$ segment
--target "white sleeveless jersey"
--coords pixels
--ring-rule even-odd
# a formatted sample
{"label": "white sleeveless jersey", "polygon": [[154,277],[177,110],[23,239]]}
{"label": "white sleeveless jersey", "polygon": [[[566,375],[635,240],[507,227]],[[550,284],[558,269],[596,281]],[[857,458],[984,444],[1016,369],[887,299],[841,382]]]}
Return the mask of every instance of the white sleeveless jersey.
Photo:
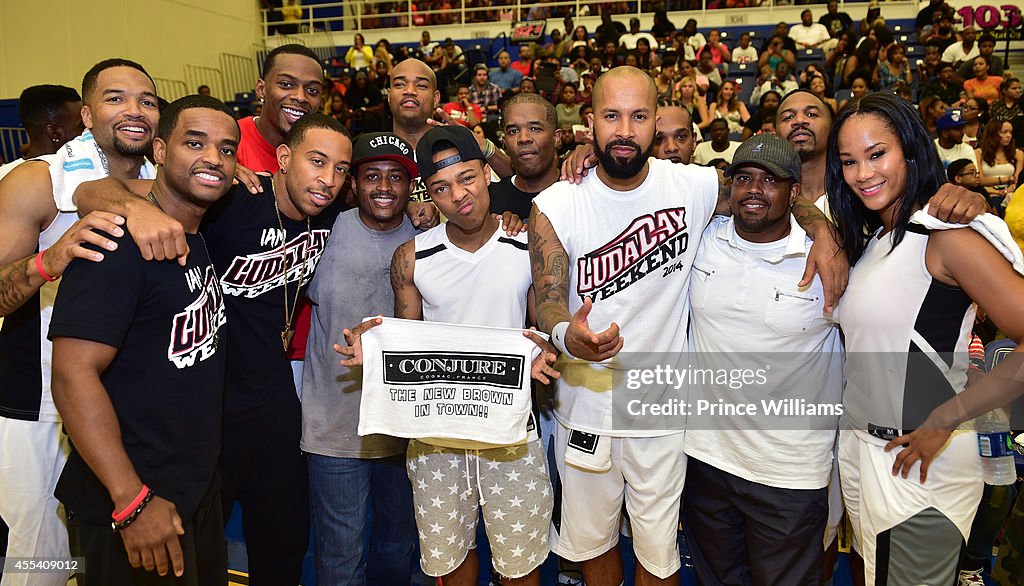
{"label": "white sleeveless jersey", "polygon": [[445,223],[416,236],[413,280],[422,298],[423,320],[428,321],[522,329],[527,323],[527,296],[532,279],[525,231],[514,237],[507,237],[502,229],[497,229],[485,245],[475,252],[468,252],[452,244],[448,237]]}
{"label": "white sleeveless jersey", "polygon": [[[716,169],[649,159],[649,175],[639,187],[625,193],[605,186],[593,171],[578,186],[560,181],[544,191],[533,201],[550,221],[569,257],[569,314],[575,314],[587,296],[594,300],[588,323],[592,331],[601,332],[616,322],[625,341],[622,353],[680,353],[685,351],[688,314],[689,275],[699,241],[714,212],[718,200],[719,186]],[[582,431],[620,436],[653,436],[659,432],[614,429],[612,414],[611,370],[623,367],[615,358],[603,363],[569,363],[558,382],[555,415],[564,426]]]}
{"label": "white sleeveless jersey", "polygon": [[969,335],[974,322],[976,306],[962,290],[936,281],[928,271],[924,260],[930,231],[916,224],[909,224],[903,242],[892,249],[892,232],[880,238],[873,234],[863,255],[852,269],[848,287],[838,308],[838,319],[844,333],[847,353],[845,372],[847,382],[844,395],[844,415],[848,428],[869,434],[882,444],[885,437],[917,428],[934,408],[964,389],[967,377]]}

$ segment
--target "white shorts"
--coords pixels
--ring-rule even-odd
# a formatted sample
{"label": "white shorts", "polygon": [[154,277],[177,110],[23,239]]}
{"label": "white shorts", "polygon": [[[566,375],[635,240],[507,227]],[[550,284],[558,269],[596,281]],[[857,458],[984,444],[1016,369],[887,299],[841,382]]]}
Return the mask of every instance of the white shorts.
{"label": "white shorts", "polygon": [[[52,494],[71,449],[59,423],[16,420],[0,417],[0,515],[9,528],[7,557],[55,557],[66,558],[70,556],[64,509]],[[31,584],[35,586],[65,585],[70,574],[58,573],[6,573],[0,580],[1,586],[19,586]]]}
{"label": "white shorts", "polygon": [[677,542],[681,501],[687,460],[683,450],[684,433],[649,438],[635,437],[614,437],[601,439],[610,440],[611,468],[605,472],[588,471],[566,464],[565,459],[569,431],[559,423],[553,441],[558,477],[561,487],[556,511],[560,508],[560,518],[553,518],[550,537],[551,551],[566,559],[578,562],[592,559],[612,549],[618,542],[623,501],[629,516],[633,544],[637,560],[652,575],[664,579],[678,571],[681,565]]}
{"label": "white shorts", "polygon": [[[865,432],[840,430],[839,459],[843,499],[864,562],[866,583],[873,584],[875,580],[878,536],[926,510],[933,509],[939,512],[966,542],[983,490],[981,464],[977,451],[976,433],[970,432],[956,432],[930,466],[925,484],[919,483],[920,463],[915,464],[907,478],[892,475],[891,470],[899,449],[886,453],[883,444]],[[926,559],[944,557],[954,559],[959,555],[958,547],[940,553],[936,534],[935,543],[923,541],[917,545],[918,553],[913,557],[927,566]],[[900,544],[900,551],[913,548],[913,544]],[[896,555],[897,547],[894,542],[891,555]]]}

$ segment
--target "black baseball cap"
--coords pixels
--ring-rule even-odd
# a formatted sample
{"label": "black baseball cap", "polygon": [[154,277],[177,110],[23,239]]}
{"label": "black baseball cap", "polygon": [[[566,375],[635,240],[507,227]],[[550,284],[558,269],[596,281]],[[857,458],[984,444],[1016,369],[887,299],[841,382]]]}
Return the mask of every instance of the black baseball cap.
{"label": "black baseball cap", "polygon": [[378,133],[362,133],[356,140],[353,146],[353,169],[357,169],[361,164],[373,161],[386,160],[397,162],[404,166],[408,173],[410,178],[415,178],[418,174],[418,168],[413,159],[413,148],[405,141],[393,133]]}
{"label": "black baseball cap", "polygon": [[[425,181],[442,169],[457,163],[475,160],[486,160],[480,148],[476,137],[470,129],[460,125],[448,125],[432,128],[420,139],[416,148],[416,158],[420,177]],[[455,148],[458,153],[434,163],[433,158],[434,152],[442,148]]]}

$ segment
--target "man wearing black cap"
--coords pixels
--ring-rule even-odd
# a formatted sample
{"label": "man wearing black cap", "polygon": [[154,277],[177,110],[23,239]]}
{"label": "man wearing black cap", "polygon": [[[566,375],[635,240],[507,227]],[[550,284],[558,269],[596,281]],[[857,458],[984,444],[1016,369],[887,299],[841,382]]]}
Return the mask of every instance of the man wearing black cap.
{"label": "man wearing black cap", "polygon": [[[430,196],[449,222],[422,233],[396,250],[389,273],[395,296],[395,318],[521,329],[535,313],[525,233],[507,238],[489,211],[489,169],[472,131],[457,125],[432,128],[420,140],[416,148],[417,168]],[[554,499],[541,443],[532,417],[519,443],[500,446],[483,442],[426,438],[409,440],[407,459],[419,532],[422,570],[428,575],[441,578],[446,586],[476,585],[479,568],[475,545],[477,519],[482,512],[491,547],[492,565],[501,575],[504,586],[539,585],[539,567],[548,556],[548,531]],[[362,364],[355,336],[369,326],[363,325],[345,333],[349,347],[335,347],[339,352],[357,357],[346,364]],[[544,353],[545,361],[554,361],[556,351],[537,337],[533,339],[550,351]],[[548,368],[545,372],[550,377],[558,374]]]}
{"label": "man wearing black cap", "polygon": [[936,121],[937,137],[934,141],[944,168],[954,161],[961,159],[967,159],[972,160],[973,149],[967,144],[963,142],[964,128],[966,124],[960,109],[949,109]]}
{"label": "man wearing black cap", "polygon": [[773,352],[767,382],[736,389],[712,385],[692,390],[701,398],[733,404],[762,406],[762,400],[803,399],[807,404],[831,406],[831,411],[811,425],[802,417],[800,429],[782,427],[784,417],[766,417],[763,411],[742,417],[690,418],[684,450],[689,457],[683,503],[684,525],[699,582],[713,584],[741,582],[754,576],[768,583],[816,584],[821,576],[823,549],[820,545],[828,514],[827,487],[832,471],[832,451],[839,415],[834,406],[841,402],[841,346],[838,329],[824,313],[822,281],[816,277],[809,287],[797,288],[811,242],[790,211],[800,192],[801,160],[791,143],[776,135],[758,135],[741,144],[724,175],[731,177],[730,217],[716,216],[703,233],[690,277],[690,338],[701,359],[716,361],[713,367],[754,368],[755,353]]}
{"label": "man wearing black cap", "polygon": [[[307,454],[315,563],[319,581],[329,584],[409,584],[416,536],[411,490],[405,471],[406,440],[382,435],[357,435],[363,369],[341,366],[331,348],[342,329],[370,315],[394,316],[394,295],[388,276],[392,255],[399,245],[414,238],[418,232],[404,212],[417,173],[412,146],[392,133],[363,134],[354,142],[352,176],[357,208],[339,214],[307,294],[314,305],[303,374],[301,449]],[[374,511],[368,558],[364,561],[367,507]]]}

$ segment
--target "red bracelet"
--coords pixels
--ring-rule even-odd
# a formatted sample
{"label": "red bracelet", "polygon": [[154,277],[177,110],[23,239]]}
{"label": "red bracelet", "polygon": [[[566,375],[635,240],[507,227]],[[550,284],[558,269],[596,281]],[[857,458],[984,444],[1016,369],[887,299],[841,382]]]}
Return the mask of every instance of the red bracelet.
{"label": "red bracelet", "polygon": [[35,259],[35,266],[38,273],[44,280],[48,282],[52,282],[56,281],[59,277],[54,277],[48,274],[45,270],[42,263],[42,258],[44,254],[48,249],[44,249],[38,253]]}
{"label": "red bracelet", "polygon": [[138,495],[134,498],[132,502],[128,505],[120,512],[116,511],[112,514],[113,523],[120,523],[130,516],[148,495],[151,490],[144,483]]}

